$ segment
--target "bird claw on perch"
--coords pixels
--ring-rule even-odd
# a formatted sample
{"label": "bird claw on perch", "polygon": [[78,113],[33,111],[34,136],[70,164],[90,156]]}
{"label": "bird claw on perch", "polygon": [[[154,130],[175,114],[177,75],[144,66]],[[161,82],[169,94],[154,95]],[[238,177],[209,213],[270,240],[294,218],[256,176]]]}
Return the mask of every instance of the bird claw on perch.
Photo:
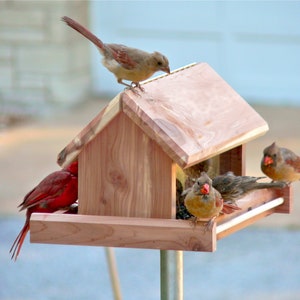
{"label": "bird claw on perch", "polygon": [[137,96],[141,97],[141,96],[138,90],[136,89],[138,89],[142,92],[144,93],[145,91],[145,89],[141,86],[139,82],[135,83],[137,82],[133,82],[130,84],[128,84],[122,81],[120,81],[118,82],[126,86],[124,89],[124,91],[131,91]]}
{"label": "bird claw on perch", "polygon": [[192,216],[189,220],[190,223],[193,228],[195,228],[196,227],[198,222],[200,222],[203,227],[203,229],[204,233],[205,233],[210,230],[211,230],[213,225],[216,218],[217,217],[214,217],[207,221],[201,220],[201,219],[194,216]]}
{"label": "bird claw on perch", "polygon": [[145,92],[145,89],[141,86],[139,82],[132,82],[130,86],[132,89],[137,88],[138,88],[143,92]]}

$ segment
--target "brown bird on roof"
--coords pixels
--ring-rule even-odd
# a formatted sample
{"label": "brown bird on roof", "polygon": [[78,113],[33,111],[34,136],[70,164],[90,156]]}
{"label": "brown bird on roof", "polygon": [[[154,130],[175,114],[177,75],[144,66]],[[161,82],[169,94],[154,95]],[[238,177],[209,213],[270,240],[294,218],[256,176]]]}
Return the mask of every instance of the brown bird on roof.
{"label": "brown bird on roof", "polygon": [[[108,70],[114,74],[117,79],[118,83],[131,87],[136,86],[142,89],[139,82],[147,79],[152,76],[155,72],[160,71],[170,73],[169,62],[166,56],[158,52],[149,53],[138,49],[119,44],[108,44],[104,43],[86,28],[74,20],[66,16],[61,19],[69,26],[80,33],[94,44],[95,44],[99,51],[103,56],[102,63]],[[132,82],[131,86],[122,80],[127,80]]]}

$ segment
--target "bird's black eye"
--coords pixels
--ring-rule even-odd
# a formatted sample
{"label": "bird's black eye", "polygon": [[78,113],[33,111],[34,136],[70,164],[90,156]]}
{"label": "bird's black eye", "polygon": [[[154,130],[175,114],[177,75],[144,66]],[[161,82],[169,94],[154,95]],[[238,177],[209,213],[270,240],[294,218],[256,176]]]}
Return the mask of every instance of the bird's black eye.
{"label": "bird's black eye", "polygon": [[156,63],[160,66],[163,64],[161,63],[163,62],[159,61]]}

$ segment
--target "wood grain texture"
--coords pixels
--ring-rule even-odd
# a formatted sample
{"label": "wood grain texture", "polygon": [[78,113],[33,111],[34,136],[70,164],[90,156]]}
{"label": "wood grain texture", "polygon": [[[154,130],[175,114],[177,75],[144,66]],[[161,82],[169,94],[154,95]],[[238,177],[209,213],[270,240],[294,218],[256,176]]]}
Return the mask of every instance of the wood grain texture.
{"label": "wood grain texture", "polygon": [[137,96],[130,91],[122,93],[121,99],[124,112],[153,139],[157,142],[174,161],[183,168],[214,156],[247,142],[265,133],[268,129],[268,125],[248,103],[239,95],[206,63],[201,63],[149,82],[143,85],[145,92]]}
{"label": "wood grain texture", "polygon": [[57,162],[60,166],[64,167],[77,158],[83,147],[96,137],[97,133],[101,131],[121,110],[119,98],[121,94],[118,94],[107,106],[103,108],[91,122],[85,127],[83,129],[63,150],[59,153],[57,158]]}
{"label": "wood grain texture", "polygon": [[199,63],[178,70],[167,76],[160,76],[143,84],[146,92],[137,94],[129,90],[118,95],[102,110],[59,154],[57,160],[60,166],[65,166],[75,159],[86,144],[93,140],[97,134],[122,110],[151,138],[155,140],[172,159],[183,168],[187,167],[243,144],[263,134],[268,130],[268,124],[248,104],[243,98],[239,95],[206,63]]}
{"label": "wood grain texture", "polygon": [[218,240],[232,234],[237,231],[247,227],[259,220],[272,214],[276,212],[276,207],[280,206],[280,204],[285,200],[282,198],[277,198],[260,206],[254,208],[244,213],[217,226],[217,238]]}
{"label": "wood grain texture", "polygon": [[218,239],[222,238],[250,225],[255,222],[262,218],[274,213],[291,213],[291,207],[290,200],[291,202],[290,193],[291,187],[287,186],[286,188],[282,189],[268,189],[256,190],[250,193],[241,199],[237,201],[237,205],[242,209],[240,210],[228,215],[222,215],[217,218],[218,225],[223,224],[240,216],[258,207],[275,199],[282,197],[283,199],[283,203],[277,207],[271,209],[258,214],[236,225],[231,227],[227,231],[223,232],[218,235]]}
{"label": "wood grain texture", "polygon": [[220,166],[220,174],[224,174],[229,171],[233,171],[235,175],[245,175],[245,163],[246,159],[245,154],[246,145],[244,144],[243,144],[225,152],[221,154],[220,155],[220,160],[219,158]]}
{"label": "wood grain texture", "polygon": [[276,208],[275,211],[277,213],[283,213],[288,214],[292,213],[294,201],[294,190],[293,185],[288,185],[290,186],[287,186],[283,189],[276,189],[275,192],[277,197],[283,197],[284,199],[284,203]]}
{"label": "wood grain texture", "polygon": [[103,128],[96,138],[86,145],[79,155],[79,213],[93,215],[144,217],[159,218],[174,218],[175,214],[176,190],[175,186],[176,182],[176,172],[174,163],[155,142],[151,139],[122,112],[116,115],[107,127]]}
{"label": "wood grain texture", "polygon": [[215,225],[209,230],[204,231],[201,225],[193,227],[189,221],[166,219],[134,218],[101,216],[68,215],[55,214],[33,214],[31,218],[30,227],[31,231],[29,240],[33,243],[63,244],[72,245],[107,246],[133,248],[140,248],[170,250],[203,251],[214,251],[216,248]]}
{"label": "wood grain texture", "polygon": [[[201,222],[193,227],[190,221],[186,220],[151,218],[118,217],[110,216],[71,215],[63,214],[32,214],[30,224],[30,232],[31,242],[36,243],[44,243],[78,245],[116,247],[139,248],[170,250],[201,251],[212,251],[216,250],[217,240],[232,234],[238,230],[242,229],[267,216],[281,210],[282,207],[289,207],[287,195],[290,187],[286,187],[287,190],[271,189],[258,190],[251,193],[237,202],[241,210],[229,215],[225,215],[219,216],[210,229],[204,230]],[[277,201],[280,205],[276,207],[272,206],[266,210],[262,208],[283,198],[283,201]],[[246,215],[252,212],[250,217]]]}

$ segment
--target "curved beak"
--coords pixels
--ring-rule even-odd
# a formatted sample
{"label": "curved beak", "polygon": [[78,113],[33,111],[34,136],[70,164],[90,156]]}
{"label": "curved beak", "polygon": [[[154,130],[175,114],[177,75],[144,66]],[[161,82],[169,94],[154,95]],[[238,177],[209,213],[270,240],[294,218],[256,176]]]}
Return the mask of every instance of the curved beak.
{"label": "curved beak", "polygon": [[205,183],[202,187],[200,191],[202,195],[206,195],[209,194],[210,190],[209,184]]}
{"label": "curved beak", "polygon": [[167,67],[165,67],[161,68],[162,71],[166,73],[170,74],[170,70],[169,66]]}

